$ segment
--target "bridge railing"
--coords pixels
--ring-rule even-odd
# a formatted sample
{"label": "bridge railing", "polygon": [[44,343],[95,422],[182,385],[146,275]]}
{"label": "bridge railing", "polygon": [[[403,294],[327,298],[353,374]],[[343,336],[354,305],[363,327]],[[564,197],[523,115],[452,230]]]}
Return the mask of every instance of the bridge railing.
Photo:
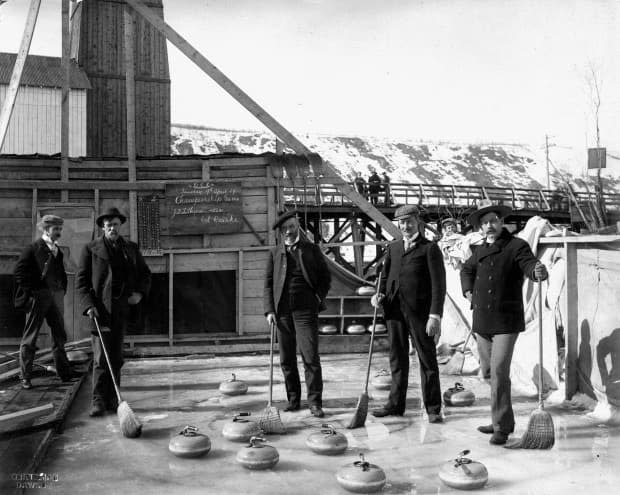
{"label": "bridge railing", "polygon": [[[371,194],[365,189],[362,194],[372,203],[379,207],[412,204],[428,207],[474,208],[483,199],[489,199],[495,202],[509,206],[514,210],[528,210],[568,212],[570,199],[562,190],[553,190],[488,186],[398,183],[390,183],[389,196],[384,189],[376,194]],[[328,206],[349,206],[353,203],[339,191],[336,186],[326,181],[316,180],[308,180],[305,185],[286,186],[282,189],[285,203],[313,206],[323,205]],[[620,210],[620,194],[604,193],[603,199],[608,210]],[[574,192],[577,201],[584,202],[596,200],[596,195],[592,192]]]}

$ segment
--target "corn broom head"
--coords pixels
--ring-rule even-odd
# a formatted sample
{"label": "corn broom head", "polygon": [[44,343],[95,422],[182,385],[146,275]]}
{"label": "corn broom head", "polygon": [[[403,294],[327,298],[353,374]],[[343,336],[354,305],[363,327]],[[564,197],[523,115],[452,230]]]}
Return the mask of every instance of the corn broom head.
{"label": "corn broom head", "polygon": [[117,413],[119,420],[121,432],[126,438],[136,438],[140,437],[142,430],[142,425],[139,421],[126,401],[122,401],[117,408]]}
{"label": "corn broom head", "polygon": [[259,414],[258,419],[258,424],[263,431],[268,434],[270,433],[281,434],[286,433],[286,430],[281,420],[279,411],[276,407],[272,406],[268,406]]}
{"label": "corn broom head", "polygon": [[350,422],[347,426],[348,429],[353,429],[363,427],[367,416],[369,399],[368,394],[365,392],[360,395],[353,417]]}
{"label": "corn broom head", "polygon": [[553,447],[555,439],[553,419],[550,414],[541,408],[539,408],[531,413],[526,430],[520,441],[515,444],[507,445],[506,448],[517,449],[515,448],[530,449],[549,449]]}

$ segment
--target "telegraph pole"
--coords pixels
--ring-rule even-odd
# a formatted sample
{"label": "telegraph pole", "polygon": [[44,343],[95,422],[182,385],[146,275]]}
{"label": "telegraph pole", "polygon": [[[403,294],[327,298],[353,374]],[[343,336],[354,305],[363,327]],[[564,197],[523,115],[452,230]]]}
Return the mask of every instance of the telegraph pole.
{"label": "telegraph pole", "polygon": [[546,160],[546,169],[547,185],[547,189],[550,190],[550,182],[549,161],[549,141],[547,133],[545,136],[545,140]]}

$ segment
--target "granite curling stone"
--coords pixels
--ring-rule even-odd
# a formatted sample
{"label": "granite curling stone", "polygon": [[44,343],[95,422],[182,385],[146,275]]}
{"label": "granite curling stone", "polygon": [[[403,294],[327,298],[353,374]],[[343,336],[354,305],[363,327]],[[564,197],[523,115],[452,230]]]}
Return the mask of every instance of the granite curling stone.
{"label": "granite curling stone", "polygon": [[275,447],[265,444],[265,438],[256,436],[251,438],[249,444],[238,451],[236,458],[237,462],[247,469],[254,470],[263,470],[272,468],[279,462],[279,455],[277,450]]}
{"label": "granite curling stone", "polygon": [[306,441],[306,446],[316,454],[325,455],[338,455],[343,453],[348,448],[348,441],[345,435],[336,431],[332,424],[323,424],[320,430],[309,435]]}
{"label": "granite curling stone", "polygon": [[209,437],[198,432],[198,428],[194,426],[186,426],[179,434],[172,437],[169,443],[169,448],[170,452],[179,457],[188,458],[200,457],[208,453],[211,448],[211,442]]}
{"label": "granite curling stone", "polygon": [[263,432],[258,423],[247,418],[251,413],[243,412],[234,416],[232,420],[224,425],[222,433],[227,440],[235,442],[248,442],[254,436],[261,435]]}
{"label": "granite curling stone", "polygon": [[475,399],[475,395],[471,390],[465,389],[463,385],[457,382],[454,387],[452,387],[445,391],[443,395],[444,402],[446,406],[459,407],[465,407],[470,406],[474,403]]}
{"label": "granite curling stone", "polygon": [[438,475],[443,483],[452,488],[464,490],[473,490],[481,488],[488,482],[488,471],[482,463],[463,457],[471,452],[468,450],[464,450],[459,454],[457,458],[444,463],[440,468]]}
{"label": "granite curling stone", "polygon": [[231,396],[242,395],[248,392],[248,385],[243,381],[236,379],[236,375],[232,373],[232,379],[222,382],[219,387],[219,391],[223,394]]}
{"label": "granite curling stone", "polygon": [[384,486],[386,482],[386,476],[384,471],[378,466],[370,463],[365,460],[363,454],[360,454],[360,460],[345,465],[340,468],[336,474],[336,478],[339,484],[346,490],[357,493],[373,493],[381,490]]}

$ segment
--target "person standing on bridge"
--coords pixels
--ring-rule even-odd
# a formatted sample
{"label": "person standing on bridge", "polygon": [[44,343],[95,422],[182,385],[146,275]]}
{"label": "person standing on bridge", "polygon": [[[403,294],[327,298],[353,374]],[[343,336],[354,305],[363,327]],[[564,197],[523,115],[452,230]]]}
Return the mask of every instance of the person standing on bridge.
{"label": "person standing on bridge", "polygon": [[478,427],[479,432],[492,434],[490,444],[503,445],[514,430],[515,422],[511,399],[510,367],[514,348],[519,333],[525,330],[522,288],[525,277],[535,280],[545,280],[548,276],[545,266],[535,257],[526,241],[514,236],[504,227],[503,219],[512,209],[504,205],[494,205],[489,201],[481,202],[478,209],[468,217],[468,222],[475,227],[480,227],[485,238],[484,244],[480,245],[463,265],[460,275],[463,295],[472,303],[473,315],[472,331],[476,333],[482,376],[491,380],[491,424]]}
{"label": "person standing on bridge", "polygon": [[382,417],[391,415],[402,416],[405,410],[409,368],[409,335],[417,351],[420,367],[422,396],[430,424],[443,422],[441,411],[441,396],[439,372],[436,353],[436,345],[441,333],[441,320],[446,292],[446,276],[442,255],[437,245],[424,238],[424,225],[419,216],[419,209],[414,205],[405,205],[396,209],[395,218],[403,235],[403,240],[395,241],[388,246],[383,268],[379,292],[373,296],[371,302],[375,308],[383,303],[384,315],[387,323],[390,346],[390,363],[392,382],[389,398],[386,405],[372,412],[375,417]]}
{"label": "person standing on bridge", "polygon": [[385,171],[382,174],[382,186],[384,194],[384,203],[386,207],[387,207],[391,206],[392,202],[391,197],[391,183],[390,178]]}
{"label": "person standing on bridge", "polygon": [[375,206],[378,204],[378,200],[379,194],[381,190],[381,179],[375,169],[369,177],[368,184],[368,190],[371,203]]}
{"label": "person standing on bridge", "polygon": [[322,252],[318,246],[300,237],[299,223],[294,210],[281,215],[272,226],[274,230],[279,229],[283,241],[272,250],[268,258],[264,288],[264,306],[265,316],[269,324],[277,327],[281,367],[284,377],[288,401],[285,411],[296,411],[300,410],[301,394],[301,386],[297,363],[296,351],[299,346],[304,366],[309,408],[312,415],[319,418],[324,416],[322,405],[323,379],[318,346],[319,337],[318,328],[318,313],[325,308],[324,302],[331,285],[331,276]]}
{"label": "person standing on bridge", "polygon": [[366,182],[364,178],[363,179],[362,174],[361,172],[357,172],[356,178],[354,180],[354,184],[357,191],[357,192],[365,198],[367,198],[366,193]]}

